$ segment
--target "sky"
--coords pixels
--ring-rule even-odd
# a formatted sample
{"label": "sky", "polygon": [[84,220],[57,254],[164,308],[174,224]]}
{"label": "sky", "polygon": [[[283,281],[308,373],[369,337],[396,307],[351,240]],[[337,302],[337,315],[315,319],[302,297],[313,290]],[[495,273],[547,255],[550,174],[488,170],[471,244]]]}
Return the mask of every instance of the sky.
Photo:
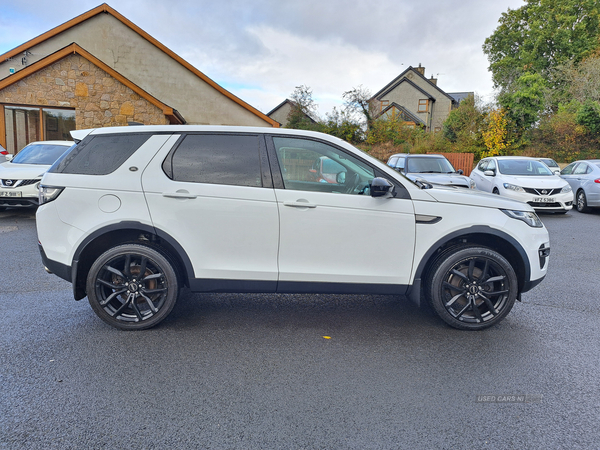
{"label": "sky", "polygon": [[[494,93],[488,61],[482,50],[483,43],[494,31],[503,12],[523,6],[525,0],[431,0],[424,2],[409,0],[251,0],[119,0],[106,0],[109,5],[223,87],[262,112],[267,113],[291,95],[297,85],[311,88],[320,116],[343,104],[342,92],[361,86],[374,94],[410,66],[424,66],[426,78],[438,78],[438,86],[446,92],[473,91],[485,101],[493,101]],[[101,4],[101,0],[0,0],[0,55],[5,52]]]}

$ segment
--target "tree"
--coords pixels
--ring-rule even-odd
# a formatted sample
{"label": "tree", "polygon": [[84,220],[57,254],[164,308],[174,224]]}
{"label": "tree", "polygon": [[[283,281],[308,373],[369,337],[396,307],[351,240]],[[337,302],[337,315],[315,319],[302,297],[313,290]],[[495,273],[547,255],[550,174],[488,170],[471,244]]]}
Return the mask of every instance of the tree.
{"label": "tree", "polygon": [[502,109],[495,109],[490,111],[487,117],[487,129],[482,134],[487,151],[481,157],[485,157],[505,154],[504,153],[511,143],[507,140],[508,132],[508,121],[506,115],[506,111]]}
{"label": "tree", "polygon": [[504,92],[525,73],[536,73],[549,80],[549,72],[559,66],[569,62],[578,63],[597,49],[600,43],[600,8],[598,0],[526,0],[526,4],[520,8],[503,13],[499,20],[500,24],[491,36],[486,39],[483,48],[488,58],[495,85]]}
{"label": "tree", "polygon": [[600,51],[596,51],[595,53],[582,61],[577,65],[571,61],[557,68],[552,74],[552,79],[550,84],[561,87],[551,91],[551,98],[547,103],[553,106],[553,110],[557,110],[557,106],[561,103],[565,104],[575,100],[582,104],[587,100],[600,101]]}
{"label": "tree", "polygon": [[322,132],[332,135],[351,143],[356,144],[361,143],[365,138],[363,128],[360,122],[355,119],[347,110],[340,110],[335,107],[334,106],[331,113],[326,113],[326,119],[321,122]]}
{"label": "tree", "polygon": [[580,108],[577,113],[576,118],[576,122],[580,125],[584,126],[592,135],[600,135],[600,104],[596,101],[591,100],[587,100]]}
{"label": "tree", "polygon": [[318,130],[319,127],[315,117],[317,117],[317,106],[312,97],[312,89],[304,85],[297,86],[291,95],[291,99],[293,104],[288,117],[287,128]]}
{"label": "tree", "polygon": [[527,72],[521,75],[508,89],[498,95],[498,100],[499,104],[506,109],[508,115],[517,128],[517,135],[523,130],[531,128],[538,120],[541,112],[544,108],[547,88],[546,83],[540,74]]}
{"label": "tree", "polygon": [[363,115],[365,119],[367,129],[370,129],[373,121],[373,113],[371,100],[372,96],[369,90],[361,85],[343,93],[342,96],[345,101],[344,105],[347,112],[351,113],[359,113]]}

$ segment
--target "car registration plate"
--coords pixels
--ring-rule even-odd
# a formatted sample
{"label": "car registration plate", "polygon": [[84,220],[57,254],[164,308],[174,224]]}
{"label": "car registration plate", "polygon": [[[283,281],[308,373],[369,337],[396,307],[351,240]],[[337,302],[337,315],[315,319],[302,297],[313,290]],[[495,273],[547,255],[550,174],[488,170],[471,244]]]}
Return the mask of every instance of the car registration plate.
{"label": "car registration plate", "polygon": [[537,197],[535,200],[535,202],[542,203],[553,203],[555,202],[555,198],[549,197]]}
{"label": "car registration plate", "polygon": [[0,189],[0,197],[20,197],[22,196],[22,192],[18,191],[1,191]]}

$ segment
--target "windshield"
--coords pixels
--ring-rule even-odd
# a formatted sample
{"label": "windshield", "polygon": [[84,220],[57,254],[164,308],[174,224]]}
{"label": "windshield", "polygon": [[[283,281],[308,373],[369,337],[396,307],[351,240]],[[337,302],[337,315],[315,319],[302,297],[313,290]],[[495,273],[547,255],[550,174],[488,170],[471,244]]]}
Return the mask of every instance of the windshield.
{"label": "windshield", "polygon": [[48,144],[30,144],[24,148],[12,159],[11,163],[16,164],[27,164],[48,165],[52,165],[63,153],[70,148],[64,145]]}
{"label": "windshield", "polygon": [[436,157],[434,158],[407,158],[406,169],[406,173],[454,173],[455,171],[453,167],[447,159]]}
{"label": "windshield", "polygon": [[548,159],[544,158],[540,160],[549,167],[558,168],[559,168],[558,164],[552,159]]}
{"label": "windshield", "polygon": [[536,160],[518,159],[498,159],[498,168],[499,172],[506,175],[527,176],[553,176],[553,172],[544,164]]}

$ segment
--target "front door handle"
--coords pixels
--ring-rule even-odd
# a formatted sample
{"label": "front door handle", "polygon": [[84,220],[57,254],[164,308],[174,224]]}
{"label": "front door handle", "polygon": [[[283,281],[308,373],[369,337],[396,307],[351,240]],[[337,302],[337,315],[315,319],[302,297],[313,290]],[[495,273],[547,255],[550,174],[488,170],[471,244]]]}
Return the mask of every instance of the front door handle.
{"label": "front door handle", "polygon": [[175,192],[166,192],[162,193],[163,198],[164,197],[172,198],[185,199],[193,199],[197,198],[197,195],[196,195],[189,193],[189,191],[181,189]]}
{"label": "front door handle", "polygon": [[309,203],[308,201],[304,200],[300,200],[296,201],[284,201],[283,204],[285,206],[295,207],[302,208],[315,208],[318,206],[315,204]]}

